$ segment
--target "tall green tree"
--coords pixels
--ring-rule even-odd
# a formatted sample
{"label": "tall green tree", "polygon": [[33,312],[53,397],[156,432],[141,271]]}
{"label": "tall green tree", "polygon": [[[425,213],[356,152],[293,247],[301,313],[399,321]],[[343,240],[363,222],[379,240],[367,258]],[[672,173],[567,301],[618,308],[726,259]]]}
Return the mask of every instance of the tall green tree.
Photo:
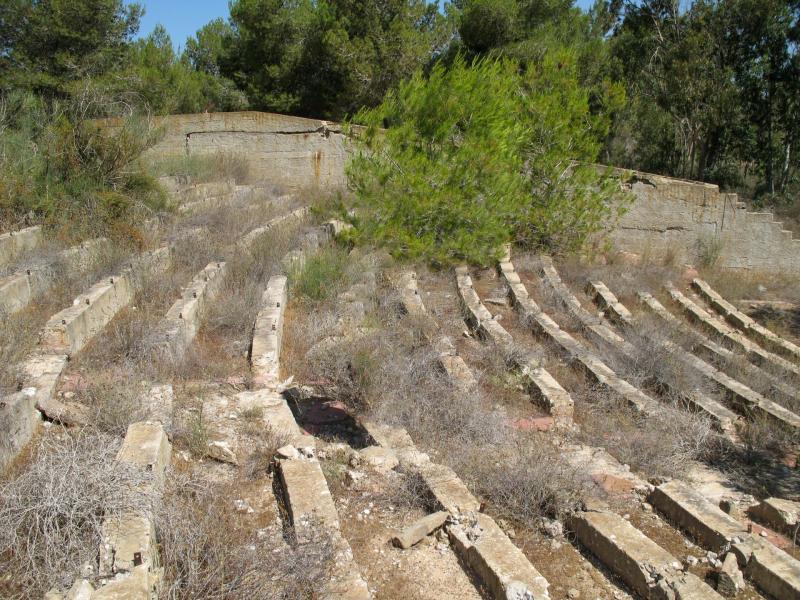
{"label": "tall green tree", "polygon": [[120,0],[10,0],[0,3],[0,64],[3,68],[0,74],[0,85],[5,90],[20,88],[34,90],[50,96],[67,94],[73,82],[89,77],[104,74],[123,66],[127,55],[128,45],[138,28],[143,9],[138,3],[127,4]]}
{"label": "tall green tree", "polygon": [[321,117],[339,118],[364,106],[373,106],[380,102],[387,90],[428,62],[447,40],[443,19],[435,4],[421,0],[314,1],[310,0],[235,0],[231,5],[231,24],[233,32],[228,49],[220,60],[223,74],[232,79],[247,95],[254,108]]}
{"label": "tall green tree", "polygon": [[380,243],[402,258],[423,258],[442,265],[464,260],[487,265],[497,258],[501,245],[507,242],[553,250],[577,249],[620,208],[611,199],[619,196],[619,184],[591,164],[596,158],[609,122],[606,116],[590,113],[588,92],[579,85],[576,58],[567,51],[551,52],[541,63],[522,72],[515,60],[484,58],[470,64],[458,56],[448,68],[439,63],[427,77],[420,72],[389,94],[380,107],[359,113],[354,120],[367,126],[357,134],[360,148],[347,170],[359,207],[355,238]]}

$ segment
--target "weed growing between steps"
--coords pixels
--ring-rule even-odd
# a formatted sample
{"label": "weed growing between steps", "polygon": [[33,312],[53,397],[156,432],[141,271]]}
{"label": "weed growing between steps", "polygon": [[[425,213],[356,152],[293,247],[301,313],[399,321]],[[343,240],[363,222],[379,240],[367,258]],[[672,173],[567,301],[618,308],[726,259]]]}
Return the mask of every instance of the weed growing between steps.
{"label": "weed growing between steps", "polygon": [[268,600],[283,600],[291,598],[314,598],[322,591],[329,580],[329,571],[334,561],[334,549],[330,539],[321,534],[295,547],[290,546],[277,534],[262,534],[257,527],[232,508],[230,492],[237,482],[216,483],[195,472],[174,474],[168,483],[161,510],[156,513],[156,527],[159,538],[164,575],[159,597],[165,600],[225,600],[231,598],[256,598]]}
{"label": "weed growing between steps", "polygon": [[102,522],[109,516],[130,511],[151,512],[155,506],[155,497],[143,485],[150,476],[137,467],[118,463],[114,458],[120,446],[120,439],[92,429],[71,431],[46,433],[26,470],[11,480],[0,483],[0,570],[4,575],[0,579],[0,597],[11,599],[41,598],[51,587],[67,588],[85,562],[95,562],[100,544]]}

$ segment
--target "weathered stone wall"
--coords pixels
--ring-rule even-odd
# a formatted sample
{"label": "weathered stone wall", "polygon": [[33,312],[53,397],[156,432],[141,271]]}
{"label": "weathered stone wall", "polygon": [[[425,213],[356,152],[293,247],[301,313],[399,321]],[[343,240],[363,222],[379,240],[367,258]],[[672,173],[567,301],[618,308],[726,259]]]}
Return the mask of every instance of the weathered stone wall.
{"label": "weathered stone wall", "polygon": [[617,249],[658,258],[671,254],[678,261],[698,264],[704,257],[715,258],[717,267],[800,275],[800,242],[767,212],[759,213],[748,212],[735,194],[721,193],[716,185],[684,181],[651,174],[637,173],[631,184],[635,199],[629,210],[609,234]]}
{"label": "weathered stone wall", "polygon": [[[736,195],[721,193],[716,185],[685,181],[654,175],[638,173],[631,185],[635,200],[627,213],[609,234],[617,249],[657,258],[672,255],[678,261],[697,264],[706,256],[714,256],[718,267],[760,271],[800,274],[800,240],[796,240],[775,221],[771,213],[750,213],[739,203]],[[165,132],[162,141],[149,151],[150,155],[173,156],[192,154],[237,153],[249,159],[254,178],[291,190],[317,186],[329,189],[346,185],[344,170],[348,149],[346,139],[339,125],[325,121],[258,112],[238,112],[170,116],[159,121]]]}
{"label": "weathered stone wall", "polygon": [[[243,155],[250,162],[252,178],[271,183],[287,190],[318,186],[327,188],[343,186],[345,182],[346,141],[339,125],[320,120],[251,111],[245,112],[175,115],[159,119],[158,124],[165,132],[160,142],[147,153],[152,156],[172,156],[226,153]],[[116,124],[113,119],[105,122],[113,128]]]}

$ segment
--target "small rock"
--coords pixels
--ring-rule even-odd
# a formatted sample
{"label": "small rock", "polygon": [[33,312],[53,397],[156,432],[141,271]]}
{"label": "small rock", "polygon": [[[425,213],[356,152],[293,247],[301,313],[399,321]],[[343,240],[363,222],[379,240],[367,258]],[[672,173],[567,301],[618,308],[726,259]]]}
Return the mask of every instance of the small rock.
{"label": "small rock", "polygon": [[251,514],[255,511],[246,500],[238,499],[233,501],[237,512],[242,513]]}
{"label": "small rock", "polygon": [[66,600],[90,600],[95,588],[85,579],[76,581],[75,582],[66,595]]}
{"label": "small rock", "polygon": [[558,521],[554,520],[545,520],[542,525],[542,529],[543,533],[552,538],[558,538],[562,537],[564,533],[563,529],[563,525]]}
{"label": "small rock", "polygon": [[574,588],[570,588],[567,593],[567,595],[571,600],[575,600],[579,598],[580,594],[579,590],[578,590]]}
{"label": "small rock", "polygon": [[671,563],[672,568],[673,568],[678,571],[683,570],[683,566],[680,562],[676,561],[675,561]]}
{"label": "small rock", "polygon": [[767,539],[768,535],[767,531],[763,530],[758,534],[762,537]]}
{"label": "small rock", "polygon": [[726,596],[735,596],[744,586],[744,578],[738,566],[737,558],[733,552],[729,552],[726,556],[717,575],[717,591]]}
{"label": "small rock", "polygon": [[227,443],[222,441],[213,441],[208,443],[207,448],[207,455],[211,458],[220,462],[229,463],[234,465],[238,465],[238,460],[236,455]]}
{"label": "small rock", "polygon": [[534,597],[532,593],[525,584],[519,581],[512,581],[506,586],[505,597],[504,595],[505,600],[534,600]]}
{"label": "small rock", "polygon": [[364,480],[365,474],[362,472],[350,469],[348,469],[345,472],[344,480],[345,478],[345,484],[349,487],[357,486],[359,484]]}
{"label": "small rock", "polygon": [[290,445],[286,445],[276,450],[276,454],[279,458],[292,459],[296,459],[300,457],[300,453],[294,446]]}
{"label": "small rock", "polygon": [[74,399],[76,395],[74,391],[66,391],[68,392],[64,392],[63,397],[66,399]]}

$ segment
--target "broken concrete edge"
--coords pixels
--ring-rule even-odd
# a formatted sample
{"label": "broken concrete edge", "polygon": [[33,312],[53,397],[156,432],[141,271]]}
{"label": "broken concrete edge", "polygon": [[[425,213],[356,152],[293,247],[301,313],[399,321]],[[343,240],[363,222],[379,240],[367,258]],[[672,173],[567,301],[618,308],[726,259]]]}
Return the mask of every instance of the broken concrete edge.
{"label": "broken concrete edge", "polygon": [[[96,590],[87,580],[76,579],[73,588],[81,587],[86,591],[88,600],[152,600],[157,597],[157,589],[162,575],[154,523],[150,514],[125,513],[106,518],[101,527],[101,543],[98,553],[98,580],[99,586]],[[134,466],[152,477],[149,484],[159,491],[163,485],[171,455],[171,446],[162,425],[155,422],[146,421],[130,424],[116,457],[116,461]]]}
{"label": "broken concrete edge", "polygon": [[402,549],[407,549],[418,543],[423,539],[436,531],[442,527],[450,516],[450,513],[446,511],[440,511],[426,515],[419,519],[414,523],[395,534],[392,538],[392,543],[396,546]]}
{"label": "broken concrete edge", "polygon": [[42,242],[42,231],[39,225],[0,234],[0,265],[4,265],[9,263],[21,253],[34,249]]}
{"label": "broken concrete edge", "polygon": [[349,223],[342,221],[338,219],[331,219],[322,224],[322,226],[331,237],[336,238],[344,232],[353,229],[353,225]]}
{"label": "broken concrete edge", "polygon": [[784,339],[739,310],[731,303],[727,301],[706,282],[696,277],[692,282],[693,288],[719,313],[732,325],[737,328],[747,336],[757,342],[765,345],[775,352],[796,362],[800,361],[800,347]]}
{"label": "broken concrete edge", "polygon": [[393,285],[399,294],[401,307],[405,314],[414,315],[426,315],[426,310],[418,289],[417,274],[413,271],[401,271],[392,281]]}
{"label": "broken concrete edge", "polygon": [[569,519],[569,527],[575,533],[577,540],[642,598],[659,598],[668,589],[672,597],[699,599],[722,599],[719,595],[706,584],[690,573],[684,571],[681,564],[669,553],[622,517],[607,510],[578,512]]}
{"label": "broken concrete edge", "polygon": [[255,387],[277,386],[280,373],[280,357],[283,333],[285,311],[288,298],[288,279],[284,276],[274,276],[269,279],[265,290],[262,295],[261,308],[254,322],[250,356],[251,370],[253,374],[253,382]]}
{"label": "broken concrete edge", "polygon": [[616,322],[625,325],[630,325],[633,321],[633,317],[629,310],[620,302],[615,294],[601,281],[588,281],[586,289],[586,293],[595,303],[600,308],[606,311],[606,315]]}
{"label": "broken concrete edge", "polygon": [[798,534],[800,527],[800,502],[777,498],[765,498],[760,503],[748,509],[748,514],[756,521],[763,523],[795,540]]}
{"label": "broken concrete edge", "polygon": [[[366,420],[360,420],[361,424],[375,442],[382,447],[395,450],[401,467],[421,475],[430,495],[436,500],[439,509],[450,515],[447,529],[454,546],[463,561],[475,572],[491,591],[494,598],[505,600],[510,589],[517,589],[521,598],[528,597],[544,600],[549,599],[547,582],[490,516],[480,513],[481,505],[456,474],[449,467],[431,462],[428,456],[417,449],[406,430],[382,425]],[[470,540],[467,523],[478,525],[479,532],[477,540]],[[525,596],[526,591],[532,595]]]}

